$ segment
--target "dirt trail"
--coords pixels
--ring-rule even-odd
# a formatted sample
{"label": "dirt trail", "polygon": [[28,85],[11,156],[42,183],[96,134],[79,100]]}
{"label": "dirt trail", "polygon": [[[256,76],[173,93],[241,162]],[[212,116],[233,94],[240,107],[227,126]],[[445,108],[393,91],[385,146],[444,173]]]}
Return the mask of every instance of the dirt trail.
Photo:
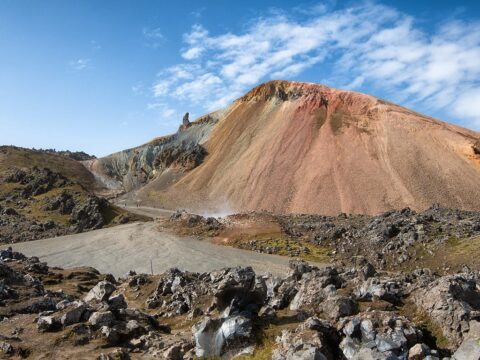
{"label": "dirt trail", "polygon": [[128,224],[90,232],[16,244],[13,245],[14,250],[22,252],[29,256],[38,256],[42,261],[46,261],[52,266],[70,267],[85,266],[92,266],[105,273],[111,273],[116,276],[123,276],[130,270],[146,273],[151,273],[150,260],[152,264],[154,273],[161,273],[172,267],[176,267],[185,270],[203,272],[226,267],[240,265],[244,266],[251,265],[258,273],[267,272],[280,275],[286,273],[289,258],[257,253],[213,244],[207,241],[196,240],[178,236],[169,232],[158,230],[158,224],[154,222]]}
{"label": "dirt trail", "polygon": [[151,217],[155,219],[158,218],[167,218],[171,216],[175,211],[164,209],[151,207],[141,206],[137,207],[133,206],[127,206],[126,209],[131,212],[140,215]]}

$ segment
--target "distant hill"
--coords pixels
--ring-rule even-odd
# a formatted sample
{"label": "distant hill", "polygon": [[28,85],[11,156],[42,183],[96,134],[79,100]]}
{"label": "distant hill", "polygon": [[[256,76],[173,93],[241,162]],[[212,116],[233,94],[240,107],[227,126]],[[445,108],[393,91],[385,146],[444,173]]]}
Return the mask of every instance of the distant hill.
{"label": "distant hill", "polygon": [[94,191],[101,191],[101,186],[97,183],[94,177],[81,163],[63,155],[3,145],[0,149],[0,243],[8,243],[31,240],[92,230],[115,224],[138,220],[146,220],[111,204],[106,200],[95,195]]}
{"label": "distant hill", "polygon": [[[82,151],[73,151],[73,152],[68,150],[58,151],[54,149],[38,149],[37,151],[45,152],[48,153],[61,155],[69,158],[73,160],[80,161],[91,160],[96,158],[96,156],[92,155],[90,155]],[[37,149],[32,149],[35,150]]]}

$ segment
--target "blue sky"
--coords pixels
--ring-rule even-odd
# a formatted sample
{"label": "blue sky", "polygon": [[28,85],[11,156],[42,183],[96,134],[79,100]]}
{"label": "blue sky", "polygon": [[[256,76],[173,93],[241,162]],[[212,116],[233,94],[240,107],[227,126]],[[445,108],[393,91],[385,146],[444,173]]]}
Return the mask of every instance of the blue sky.
{"label": "blue sky", "polygon": [[352,89],[384,98],[447,121],[480,130],[480,1],[424,1],[353,2],[335,1],[173,1],[77,1],[69,0],[47,1],[1,0],[0,5],[0,144],[86,151],[100,156],[139,144],[176,130],[185,111],[199,115],[223,106],[261,82],[276,78],[323,83],[333,87]]}

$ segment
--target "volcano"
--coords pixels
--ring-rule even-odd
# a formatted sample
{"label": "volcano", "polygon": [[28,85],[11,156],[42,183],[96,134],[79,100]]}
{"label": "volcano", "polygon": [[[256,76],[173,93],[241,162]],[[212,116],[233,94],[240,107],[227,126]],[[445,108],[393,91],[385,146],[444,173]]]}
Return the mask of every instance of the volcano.
{"label": "volcano", "polygon": [[195,211],[207,212],[265,210],[281,213],[308,213],[331,214],[345,213],[376,214],[387,210],[409,207],[418,211],[437,203],[446,207],[480,211],[480,156],[475,150],[480,133],[437,120],[375,97],[355,92],[330,88],[319,84],[283,81],[270,81],[256,87],[224,109],[201,117],[195,121],[182,125],[176,134],[156,139],[146,144],[101,158],[87,161],[85,165],[109,188],[146,204],[170,208],[182,207]]}

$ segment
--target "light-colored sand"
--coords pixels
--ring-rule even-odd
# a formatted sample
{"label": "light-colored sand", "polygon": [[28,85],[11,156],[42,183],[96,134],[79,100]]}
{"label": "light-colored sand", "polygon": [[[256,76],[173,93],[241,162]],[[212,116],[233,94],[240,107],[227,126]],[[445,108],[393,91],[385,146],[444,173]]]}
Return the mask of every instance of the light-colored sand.
{"label": "light-colored sand", "polygon": [[280,275],[286,273],[289,259],[285,257],[263,254],[217,245],[204,241],[180,237],[165,231],[158,231],[158,223],[150,222],[146,223],[134,223],[90,232],[16,244],[13,245],[14,250],[22,252],[29,256],[37,256],[51,266],[69,267],[86,266],[91,266],[104,273],[111,273],[116,276],[123,276],[130,270],[134,270],[140,273],[150,273],[150,261],[152,261],[154,273],[161,273],[172,267],[176,267],[185,270],[201,272],[233,266],[252,266],[258,273],[269,272]]}

